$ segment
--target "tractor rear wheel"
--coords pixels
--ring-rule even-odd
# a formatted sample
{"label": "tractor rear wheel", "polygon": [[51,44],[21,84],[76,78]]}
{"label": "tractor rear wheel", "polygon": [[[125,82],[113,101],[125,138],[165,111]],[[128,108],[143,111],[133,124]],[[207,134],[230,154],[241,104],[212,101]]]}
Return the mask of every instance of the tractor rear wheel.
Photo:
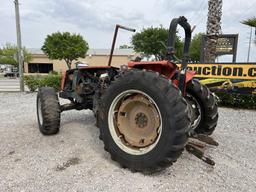
{"label": "tractor rear wheel", "polygon": [[129,70],[116,79],[105,92],[102,97],[101,106],[99,113],[99,117],[100,121],[99,125],[101,134],[106,150],[111,154],[111,158],[119,163],[124,167],[130,168],[131,170],[140,171],[150,168],[156,168],[162,163],[169,159],[172,162],[176,161],[182,152],[187,140],[187,132],[189,125],[188,109],[186,101],[181,95],[179,90],[175,87],[166,79],[153,72],[134,70]]}
{"label": "tractor rear wheel", "polygon": [[37,116],[39,129],[42,134],[47,135],[52,135],[58,133],[60,124],[60,112],[61,112],[57,94],[56,93],[54,89],[55,88],[47,87],[43,87],[39,89],[37,96]]}
{"label": "tractor rear wheel", "polygon": [[196,133],[203,134],[211,135],[214,131],[216,126],[217,126],[218,116],[218,111],[217,102],[214,96],[210,91],[205,85],[200,84],[200,82],[196,80],[191,80],[187,85],[187,94],[185,98],[186,98],[191,114],[191,126],[192,128]]}

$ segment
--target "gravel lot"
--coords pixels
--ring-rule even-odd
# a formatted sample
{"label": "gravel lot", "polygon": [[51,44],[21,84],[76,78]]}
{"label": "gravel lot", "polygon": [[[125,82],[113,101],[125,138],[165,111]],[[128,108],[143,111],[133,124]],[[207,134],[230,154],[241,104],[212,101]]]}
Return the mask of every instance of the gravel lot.
{"label": "gravel lot", "polygon": [[188,191],[237,191],[256,192],[256,111],[242,110],[237,110],[222,108],[219,109],[220,115],[219,123],[216,131],[213,136],[221,145],[218,147],[209,147],[206,152],[216,161],[216,166],[212,168],[186,152],[184,152],[182,156],[174,165],[169,167],[163,171],[151,174],[133,173],[126,169],[121,168],[118,164],[112,161],[108,153],[104,151],[102,142],[98,139],[99,131],[94,125],[95,121],[91,111],[70,111],[62,113],[61,129],[59,134],[55,136],[42,136],[39,132],[37,126],[35,100],[36,102],[36,94],[7,93],[0,93],[0,191],[74,191]]}

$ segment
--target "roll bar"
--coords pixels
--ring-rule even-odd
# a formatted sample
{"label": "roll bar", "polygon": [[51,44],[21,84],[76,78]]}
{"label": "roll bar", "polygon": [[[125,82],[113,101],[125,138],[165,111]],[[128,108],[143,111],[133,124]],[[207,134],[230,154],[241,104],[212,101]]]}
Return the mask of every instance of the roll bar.
{"label": "roll bar", "polygon": [[178,18],[175,18],[171,21],[169,29],[169,34],[167,44],[167,59],[170,60],[174,60],[175,48],[174,49],[176,34],[177,30],[177,26],[178,24],[183,27],[183,28],[185,32],[185,40],[183,52],[183,59],[186,59],[187,61],[189,54],[189,48],[191,40],[191,33],[192,33],[190,24],[188,23],[186,18],[183,16],[182,16]]}
{"label": "roll bar", "polygon": [[190,24],[188,23],[186,18],[183,16],[182,16],[178,18],[175,18],[171,21],[169,29],[169,33],[167,45],[167,60],[171,61],[172,60],[174,59],[175,50],[174,46],[175,44],[175,40],[177,28],[178,23],[184,29],[185,33],[185,40],[184,44],[183,55],[182,59],[181,68],[179,76],[179,88],[182,92],[184,96],[185,95],[186,83],[186,75],[187,65],[189,57],[189,48],[191,40],[191,34],[192,32]]}

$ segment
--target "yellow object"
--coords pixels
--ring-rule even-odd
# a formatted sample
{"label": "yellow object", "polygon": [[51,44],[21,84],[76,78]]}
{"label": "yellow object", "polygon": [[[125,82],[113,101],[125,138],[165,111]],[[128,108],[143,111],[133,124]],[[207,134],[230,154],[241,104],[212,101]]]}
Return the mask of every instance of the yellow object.
{"label": "yellow object", "polygon": [[[239,79],[252,80],[256,80],[256,64],[219,64],[221,63],[215,64],[203,64],[197,63],[199,64],[188,64],[188,69],[193,71],[197,71],[195,77],[204,78],[212,78],[231,79]],[[178,66],[180,66],[179,63]]]}

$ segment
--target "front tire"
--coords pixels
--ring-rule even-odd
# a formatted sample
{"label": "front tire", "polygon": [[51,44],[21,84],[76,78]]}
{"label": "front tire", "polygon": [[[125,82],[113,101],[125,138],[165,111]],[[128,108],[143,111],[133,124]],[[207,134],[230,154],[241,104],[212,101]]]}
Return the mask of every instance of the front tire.
{"label": "front tire", "polygon": [[40,132],[44,135],[51,135],[56,134],[59,132],[60,120],[60,112],[61,112],[57,94],[56,93],[54,89],[55,88],[47,87],[43,87],[39,89],[37,96],[37,114],[38,124]]}
{"label": "front tire", "polygon": [[193,79],[193,80],[188,83],[186,93],[187,91],[186,99],[189,105],[190,110],[191,114],[191,126],[194,131],[199,134],[202,134],[211,135],[214,131],[217,125],[218,117],[218,111],[217,102],[214,96],[206,86],[199,83],[201,82],[198,81]]}
{"label": "front tire", "polygon": [[121,166],[129,168],[132,170],[141,171],[150,168],[156,168],[167,159],[174,163],[181,154],[187,141],[187,132],[189,125],[189,121],[187,104],[181,95],[179,90],[171,84],[164,77],[160,76],[153,72],[134,70],[130,70],[116,79],[105,92],[102,97],[101,106],[99,113],[99,121],[100,131],[106,150],[111,154],[111,158],[121,164]]}

